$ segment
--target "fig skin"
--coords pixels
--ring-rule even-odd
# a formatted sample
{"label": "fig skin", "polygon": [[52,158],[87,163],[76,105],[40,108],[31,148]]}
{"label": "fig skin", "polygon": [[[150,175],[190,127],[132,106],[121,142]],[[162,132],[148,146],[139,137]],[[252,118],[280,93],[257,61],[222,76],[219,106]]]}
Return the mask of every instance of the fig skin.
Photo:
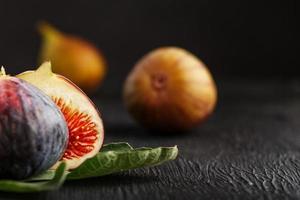
{"label": "fig skin", "polygon": [[217,90],[213,78],[205,65],[195,56],[186,50],[176,47],[165,47],[154,50],[143,57],[134,67],[127,78],[124,85],[123,96],[125,105],[129,112],[140,124],[149,129],[153,129],[166,132],[183,132],[196,126],[207,119],[209,115],[213,112],[217,99]]}
{"label": "fig skin", "polygon": [[51,61],[52,65],[52,70],[56,73],[60,74],[68,78],[82,89],[87,92],[92,92],[96,90],[101,83],[106,73],[106,63],[105,59],[103,55],[94,45],[87,41],[83,39],[73,35],[63,33],[48,24],[44,22],[39,24],[38,28],[40,33],[42,37],[42,44],[40,52],[39,60],[39,64],[45,61]]}
{"label": "fig skin", "polygon": [[0,178],[21,180],[36,175],[52,167],[62,156],[67,146],[68,138],[68,131],[66,123],[62,114],[58,108],[49,97],[40,90],[28,83],[15,77],[1,76],[0,72],[0,159]]}
{"label": "fig skin", "polygon": [[[68,146],[61,160],[67,163],[67,169],[74,169],[84,162],[87,159],[95,156],[99,151],[102,146],[104,138],[104,130],[102,120],[97,109],[93,103],[84,92],[68,79],[63,76],[56,74],[51,71],[51,62],[45,62],[35,71],[27,71],[17,75],[17,77],[26,81],[42,90],[46,94],[51,97],[63,113],[69,129],[69,141]],[[51,169],[56,169],[60,162],[59,160]]]}

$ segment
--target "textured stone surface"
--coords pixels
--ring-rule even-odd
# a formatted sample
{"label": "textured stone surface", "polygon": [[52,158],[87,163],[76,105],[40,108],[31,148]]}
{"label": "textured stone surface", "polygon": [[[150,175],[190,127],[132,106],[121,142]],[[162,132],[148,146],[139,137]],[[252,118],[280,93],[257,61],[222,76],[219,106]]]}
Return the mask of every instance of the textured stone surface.
{"label": "textured stone surface", "polygon": [[215,113],[209,121],[201,127],[187,134],[173,136],[152,134],[145,131],[131,120],[118,98],[100,97],[93,97],[103,114],[106,130],[105,142],[127,141],[136,146],[165,146],[177,144],[181,154],[178,159],[162,166],[131,171],[99,178],[68,182],[59,191],[37,194],[20,195],[0,193],[0,199],[13,199],[17,198],[40,199],[147,199],[251,199],[295,199],[300,197],[300,90],[300,84],[296,82],[246,82],[241,81],[219,83],[220,97],[219,103]]}

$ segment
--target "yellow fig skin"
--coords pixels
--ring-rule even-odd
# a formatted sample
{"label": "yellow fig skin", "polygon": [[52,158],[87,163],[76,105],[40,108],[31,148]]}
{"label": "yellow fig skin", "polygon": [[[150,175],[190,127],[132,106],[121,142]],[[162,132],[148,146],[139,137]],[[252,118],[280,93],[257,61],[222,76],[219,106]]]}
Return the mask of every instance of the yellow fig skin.
{"label": "yellow fig skin", "polygon": [[213,111],[215,107],[217,99],[217,91],[214,80],[204,63],[199,60],[196,56],[185,50],[177,47],[163,47],[155,50],[147,54],[138,62],[130,73],[125,82],[123,94],[125,105],[132,116],[145,127],[151,129],[156,129],[160,131],[175,132],[180,132],[188,130],[203,122]]}
{"label": "yellow fig skin", "polygon": [[92,92],[96,90],[101,83],[106,73],[106,62],[102,54],[95,46],[88,42],[78,37],[60,32],[56,29],[48,24],[44,22],[38,25],[39,31],[42,37],[42,44],[39,58],[39,62],[42,63],[45,61],[51,61],[53,71],[66,77],[73,81],[77,85],[82,89],[87,92]]}

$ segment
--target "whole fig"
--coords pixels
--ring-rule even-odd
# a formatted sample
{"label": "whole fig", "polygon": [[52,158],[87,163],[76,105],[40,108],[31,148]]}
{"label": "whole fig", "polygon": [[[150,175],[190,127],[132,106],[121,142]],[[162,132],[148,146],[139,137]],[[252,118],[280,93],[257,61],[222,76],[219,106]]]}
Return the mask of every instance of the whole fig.
{"label": "whole fig", "polygon": [[0,178],[11,179],[25,179],[48,169],[56,163],[62,156],[67,146],[68,138],[68,131],[66,123],[60,110],[50,98],[40,90],[34,86],[18,78],[6,76],[3,69],[0,75]]}
{"label": "whole fig", "polygon": [[191,53],[181,48],[175,47],[163,47],[155,50],[149,53],[140,60],[138,62],[130,73],[125,83],[124,92],[124,98],[125,104],[128,110],[136,120],[149,129],[154,129],[169,132],[181,132],[192,128],[205,120],[213,112],[217,99],[217,92],[214,80],[208,69],[203,62]]}

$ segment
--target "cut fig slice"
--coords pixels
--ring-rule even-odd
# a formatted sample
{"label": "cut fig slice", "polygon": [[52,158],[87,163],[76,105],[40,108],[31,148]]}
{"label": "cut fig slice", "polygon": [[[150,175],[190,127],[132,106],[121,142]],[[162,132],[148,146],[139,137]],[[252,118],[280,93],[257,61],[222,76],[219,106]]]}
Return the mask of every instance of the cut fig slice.
{"label": "cut fig slice", "polygon": [[95,106],[85,93],[68,79],[63,76],[53,73],[51,69],[51,62],[45,62],[35,71],[26,71],[16,76],[34,85],[40,89],[45,93],[52,98],[52,99],[61,110],[66,120],[69,132],[69,141],[68,146],[60,162],[56,163],[53,168],[57,167],[61,161],[66,161],[68,169],[73,169],[77,167],[87,159],[93,157],[100,149],[103,143],[104,135],[103,123],[99,114]]}

